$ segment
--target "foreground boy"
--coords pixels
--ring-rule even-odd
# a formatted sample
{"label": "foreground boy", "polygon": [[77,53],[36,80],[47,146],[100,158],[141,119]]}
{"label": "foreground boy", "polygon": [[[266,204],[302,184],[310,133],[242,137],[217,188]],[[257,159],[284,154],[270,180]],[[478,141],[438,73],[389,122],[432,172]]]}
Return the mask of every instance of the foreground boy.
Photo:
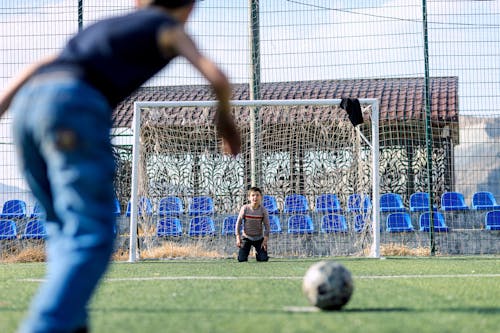
{"label": "foreground boy", "polygon": [[24,333],[49,333],[89,332],[87,305],[89,300],[107,267],[113,250],[114,202],[113,183],[115,168],[109,134],[113,108],[169,63],[174,57],[183,56],[210,82],[219,101],[215,122],[226,152],[236,156],[240,150],[240,136],[230,113],[229,101],[231,90],[227,78],[214,63],[201,54],[183,27],[192,10],[194,0],[136,0],[138,10],[122,16],[105,19],[88,27],[73,37],[59,54],[34,64],[10,84],[0,98],[0,116],[11,105],[14,127],[14,138],[18,151],[22,170],[35,197],[43,206],[47,215],[47,275],[31,305],[29,315],[18,331]]}

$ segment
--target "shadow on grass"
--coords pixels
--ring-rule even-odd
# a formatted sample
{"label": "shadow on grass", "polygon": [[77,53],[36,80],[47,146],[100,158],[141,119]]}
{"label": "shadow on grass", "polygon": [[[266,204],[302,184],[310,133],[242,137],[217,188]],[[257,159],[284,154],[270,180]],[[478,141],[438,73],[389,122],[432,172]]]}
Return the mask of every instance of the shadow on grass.
{"label": "shadow on grass", "polygon": [[364,312],[379,312],[383,313],[392,312],[415,312],[415,309],[409,308],[401,307],[399,308],[349,308],[341,310],[341,312],[357,312],[355,313]]}
{"label": "shadow on grass", "polygon": [[[281,314],[292,312],[285,309],[257,309],[211,308],[170,308],[166,307],[144,308],[100,308],[93,307],[90,312],[102,312],[131,313],[200,313],[208,314],[211,313],[218,315],[223,314]],[[347,314],[354,313],[425,313],[430,312],[445,313],[449,312],[454,313],[460,313],[473,314],[471,313],[496,315],[500,314],[500,307],[470,307],[431,309],[417,309],[404,307],[384,308],[348,308],[338,311],[311,311],[306,309],[310,307],[304,307],[305,311],[291,311],[297,313],[343,313]]]}
{"label": "shadow on grass", "polygon": [[[500,257],[492,255],[493,256],[423,256],[419,257],[405,256],[384,256],[383,259],[386,260],[395,260],[393,261],[402,260],[416,260],[414,261],[422,260],[426,260],[431,259],[437,261],[453,261],[468,262],[473,261],[477,262],[478,261],[498,261]],[[365,259],[374,260],[374,258],[362,258]]]}
{"label": "shadow on grass", "polygon": [[468,307],[446,308],[442,308],[420,309],[406,308],[351,308],[343,309],[342,312],[412,312],[416,313],[435,312],[439,312],[443,313],[447,312],[456,313],[465,313],[469,314],[473,313],[484,314],[500,314],[500,307]]}

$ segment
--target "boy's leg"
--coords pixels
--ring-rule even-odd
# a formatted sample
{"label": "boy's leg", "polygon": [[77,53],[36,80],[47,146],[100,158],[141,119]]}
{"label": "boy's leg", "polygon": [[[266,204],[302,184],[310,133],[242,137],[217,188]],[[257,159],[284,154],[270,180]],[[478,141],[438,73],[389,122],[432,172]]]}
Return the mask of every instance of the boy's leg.
{"label": "boy's leg", "polygon": [[268,255],[267,251],[262,248],[263,239],[254,242],[254,246],[256,250],[256,260],[260,262],[263,261],[268,261],[269,258]]}
{"label": "boy's leg", "polygon": [[[75,89],[75,84],[55,84],[37,89],[38,94],[30,97],[33,113],[19,105],[18,111],[14,102],[16,138],[27,178],[34,193],[47,210],[47,253],[47,279],[42,284],[32,303],[29,316],[20,328],[20,332],[70,332],[87,325],[87,304],[99,280],[107,268],[113,248],[113,184],[114,164],[109,141],[109,123],[106,119],[109,109],[102,99],[87,89]],[[46,167],[47,178],[36,169]]]}
{"label": "boy's leg", "polygon": [[238,261],[240,262],[244,262],[248,261],[248,257],[250,252],[252,242],[248,239],[247,238],[243,238],[241,242],[241,246],[238,253]]}

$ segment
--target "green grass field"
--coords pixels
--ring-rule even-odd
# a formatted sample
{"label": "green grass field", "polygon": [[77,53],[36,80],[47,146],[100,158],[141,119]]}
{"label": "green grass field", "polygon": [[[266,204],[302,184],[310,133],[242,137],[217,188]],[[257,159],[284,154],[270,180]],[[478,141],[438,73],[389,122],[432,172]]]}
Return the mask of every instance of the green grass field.
{"label": "green grass field", "polygon": [[[401,258],[371,259],[338,258],[353,274],[355,286],[353,297],[341,312],[322,312],[310,307],[301,291],[302,277],[309,266],[319,259],[273,259],[267,263],[250,262],[241,264],[231,260],[186,261],[180,260],[132,263],[114,263],[90,305],[92,333],[130,332],[229,332],[233,333],[248,332],[451,332],[498,332],[500,325],[500,257],[436,258]],[[0,333],[13,333],[24,314],[44,272],[44,264],[0,264]]]}

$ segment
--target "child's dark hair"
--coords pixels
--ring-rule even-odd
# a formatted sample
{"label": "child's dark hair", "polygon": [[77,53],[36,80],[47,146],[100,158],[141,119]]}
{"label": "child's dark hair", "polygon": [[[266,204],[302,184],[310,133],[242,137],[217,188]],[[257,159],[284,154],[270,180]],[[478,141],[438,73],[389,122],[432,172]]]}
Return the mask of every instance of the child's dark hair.
{"label": "child's dark hair", "polygon": [[260,192],[258,193],[262,194],[262,192],[260,188],[258,187],[257,187],[253,186],[255,187],[250,187],[248,191],[248,193],[255,192]]}
{"label": "child's dark hair", "polygon": [[196,0],[153,0],[151,4],[161,6],[163,7],[173,9],[182,7],[193,4]]}

